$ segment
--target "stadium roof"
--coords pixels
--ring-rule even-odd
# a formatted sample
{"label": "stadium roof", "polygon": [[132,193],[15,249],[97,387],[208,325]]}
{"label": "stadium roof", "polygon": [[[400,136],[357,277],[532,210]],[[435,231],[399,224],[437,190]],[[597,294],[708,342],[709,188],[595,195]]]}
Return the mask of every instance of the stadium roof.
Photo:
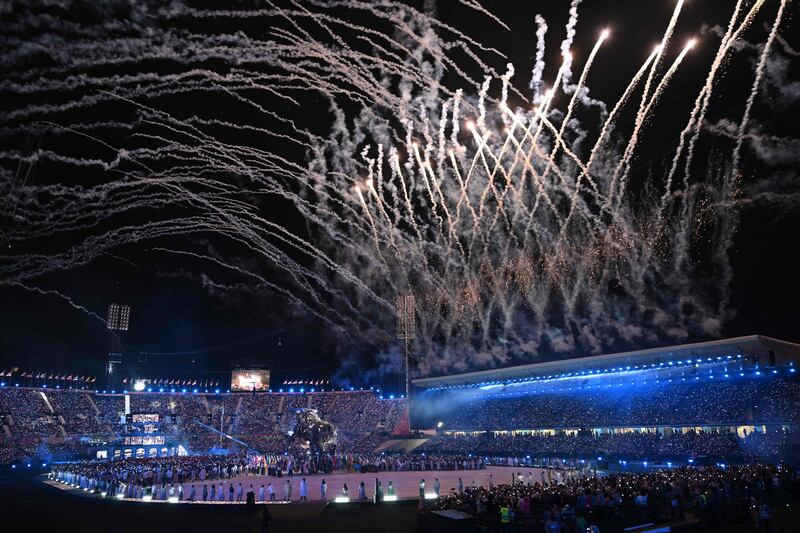
{"label": "stadium roof", "polygon": [[[783,365],[792,362],[796,365],[800,364],[800,345],[760,335],[751,335],[742,337],[617,353],[557,360],[446,376],[416,379],[412,381],[413,385],[420,388],[428,388],[475,384],[493,381],[503,381],[534,376],[560,373],[565,371],[605,369],[612,366],[645,365],[682,359],[688,357],[705,357],[731,355],[755,356],[763,364]],[[774,362],[770,360],[771,352],[775,358]]]}

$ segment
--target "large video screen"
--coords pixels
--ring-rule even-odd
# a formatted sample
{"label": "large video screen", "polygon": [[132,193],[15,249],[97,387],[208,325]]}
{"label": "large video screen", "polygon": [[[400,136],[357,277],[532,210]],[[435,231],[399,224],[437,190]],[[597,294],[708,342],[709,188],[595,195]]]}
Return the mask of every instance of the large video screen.
{"label": "large video screen", "polygon": [[231,391],[267,391],[269,387],[269,380],[270,374],[268,370],[236,370],[232,372]]}

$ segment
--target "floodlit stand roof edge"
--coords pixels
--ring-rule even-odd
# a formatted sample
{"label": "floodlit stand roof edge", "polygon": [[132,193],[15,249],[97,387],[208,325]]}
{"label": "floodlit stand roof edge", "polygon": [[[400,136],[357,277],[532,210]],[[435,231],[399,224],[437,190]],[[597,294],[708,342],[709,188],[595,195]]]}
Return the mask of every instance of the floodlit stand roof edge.
{"label": "floodlit stand roof edge", "polygon": [[762,356],[761,364],[767,364],[770,350],[775,354],[775,365],[793,364],[800,367],[800,344],[793,343],[761,335],[750,335],[740,337],[614,353],[554,360],[502,368],[434,377],[413,379],[412,384],[416,387],[425,389],[429,388],[479,384],[489,381],[504,381],[536,375],[568,372],[574,370],[602,369],[617,365],[648,365],[658,362],[676,361],[690,357],[705,357],[743,354],[744,356],[755,355]]}

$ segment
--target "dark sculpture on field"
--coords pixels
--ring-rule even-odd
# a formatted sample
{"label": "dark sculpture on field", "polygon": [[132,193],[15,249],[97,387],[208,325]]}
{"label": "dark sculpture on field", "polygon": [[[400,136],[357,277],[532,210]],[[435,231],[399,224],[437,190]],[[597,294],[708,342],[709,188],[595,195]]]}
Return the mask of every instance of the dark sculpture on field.
{"label": "dark sculpture on field", "polygon": [[312,454],[319,453],[321,454],[334,452],[336,448],[337,438],[337,430],[335,426],[329,422],[322,420],[319,416],[316,409],[298,409],[296,413],[296,421],[292,435],[292,440],[296,443],[302,446],[307,443],[308,449]]}

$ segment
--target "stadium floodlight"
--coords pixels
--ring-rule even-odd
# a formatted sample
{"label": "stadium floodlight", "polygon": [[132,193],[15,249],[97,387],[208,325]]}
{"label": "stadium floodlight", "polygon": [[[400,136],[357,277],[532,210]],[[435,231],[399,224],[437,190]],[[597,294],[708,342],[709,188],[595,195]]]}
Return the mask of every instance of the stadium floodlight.
{"label": "stadium floodlight", "polygon": [[404,341],[405,371],[405,396],[410,399],[410,375],[409,366],[410,360],[409,341],[415,338],[416,327],[415,324],[416,306],[415,297],[412,293],[406,292],[397,296],[395,301],[397,320],[397,338]]}
{"label": "stadium floodlight", "polygon": [[119,323],[119,317],[120,313],[119,304],[112,303],[108,305],[106,325],[109,330],[117,330]]}
{"label": "stadium floodlight", "polygon": [[108,307],[106,324],[108,329],[114,331],[126,331],[129,329],[130,311],[130,306],[115,303],[111,303]]}
{"label": "stadium floodlight", "polygon": [[142,380],[137,380],[134,384],[134,390],[138,392],[144,391],[145,387],[145,382]]}

